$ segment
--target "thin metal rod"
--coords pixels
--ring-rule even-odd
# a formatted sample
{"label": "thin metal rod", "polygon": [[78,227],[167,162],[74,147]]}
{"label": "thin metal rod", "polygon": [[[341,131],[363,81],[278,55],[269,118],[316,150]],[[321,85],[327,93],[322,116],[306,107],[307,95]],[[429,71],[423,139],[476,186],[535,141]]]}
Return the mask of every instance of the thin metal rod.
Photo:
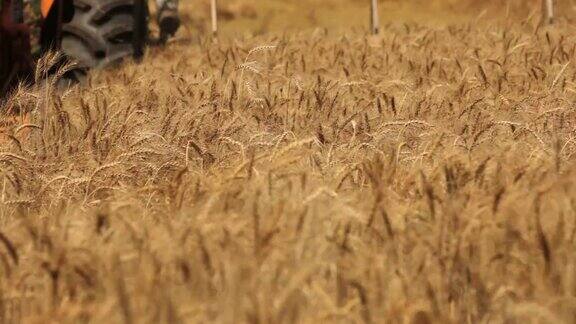
{"label": "thin metal rod", "polygon": [[146,19],[147,13],[145,0],[134,0],[133,17],[133,37],[132,41],[133,53],[133,58],[137,61],[141,61],[144,55],[144,49],[146,41],[147,23]]}
{"label": "thin metal rod", "polygon": [[380,27],[379,13],[378,4],[378,0],[371,0],[371,30],[372,34],[376,35],[379,33]]}
{"label": "thin metal rod", "polygon": [[552,24],[554,21],[554,0],[542,0],[542,8],[543,20],[544,24]]}
{"label": "thin metal rod", "polygon": [[217,0],[211,0],[211,13],[212,29],[212,33],[215,37],[217,35],[218,31],[218,26],[217,7]]}
{"label": "thin metal rod", "polygon": [[59,51],[61,49],[62,33],[63,29],[64,9],[64,5],[63,0],[58,0],[56,1],[57,9],[57,16],[56,29],[55,38],[53,46],[54,46],[53,50]]}

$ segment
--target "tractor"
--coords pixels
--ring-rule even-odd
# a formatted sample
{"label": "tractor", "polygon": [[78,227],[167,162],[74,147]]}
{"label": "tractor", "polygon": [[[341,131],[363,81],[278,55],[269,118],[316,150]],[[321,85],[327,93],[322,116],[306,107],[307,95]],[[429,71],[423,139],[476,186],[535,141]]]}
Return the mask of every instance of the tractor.
{"label": "tractor", "polygon": [[[33,46],[31,39],[31,27],[25,23],[25,0],[1,0],[2,6],[0,10],[0,100],[6,97],[18,84],[31,82],[36,60],[49,51],[59,51],[63,53],[66,60],[75,61],[75,68],[66,76],[73,79],[80,78],[89,69],[109,66],[127,57],[133,56],[137,59],[141,57],[148,38],[148,9],[146,0],[39,0],[40,22],[36,46]],[[37,48],[33,54],[33,47]]]}

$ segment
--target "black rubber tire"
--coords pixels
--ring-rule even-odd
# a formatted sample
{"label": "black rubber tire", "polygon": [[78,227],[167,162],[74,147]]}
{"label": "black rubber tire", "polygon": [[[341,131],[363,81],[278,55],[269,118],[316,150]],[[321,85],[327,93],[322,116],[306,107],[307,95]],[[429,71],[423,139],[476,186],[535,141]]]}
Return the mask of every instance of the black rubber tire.
{"label": "black rubber tire", "polygon": [[74,17],[71,22],[63,26],[62,41],[62,51],[77,63],[79,67],[88,69],[106,67],[116,63],[125,58],[133,55],[133,46],[132,42],[135,24],[134,17],[134,0],[74,0],[75,12]]}

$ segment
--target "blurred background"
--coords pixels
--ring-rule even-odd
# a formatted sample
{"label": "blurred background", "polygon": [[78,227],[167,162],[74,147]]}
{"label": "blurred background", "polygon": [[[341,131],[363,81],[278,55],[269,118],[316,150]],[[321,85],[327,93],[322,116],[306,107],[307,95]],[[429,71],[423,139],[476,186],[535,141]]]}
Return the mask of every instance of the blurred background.
{"label": "blurred background", "polygon": [[[267,31],[276,31],[327,27],[333,29],[367,28],[368,24],[369,0],[218,0],[221,31],[226,34],[243,33],[257,34]],[[452,23],[464,23],[478,17],[512,19],[520,20],[537,16],[541,7],[541,0],[380,0],[380,12],[382,23],[409,22],[418,22],[430,25],[444,25]],[[185,22],[197,29],[204,30],[208,28],[209,10],[209,0],[183,0],[182,3]],[[562,19],[571,19],[572,16],[576,17],[576,0],[556,0],[557,12]]]}

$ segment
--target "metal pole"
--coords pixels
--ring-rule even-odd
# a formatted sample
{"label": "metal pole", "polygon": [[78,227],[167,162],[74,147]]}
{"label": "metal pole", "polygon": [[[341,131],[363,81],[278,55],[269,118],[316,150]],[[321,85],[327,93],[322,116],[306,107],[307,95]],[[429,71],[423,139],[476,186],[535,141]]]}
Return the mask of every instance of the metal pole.
{"label": "metal pole", "polygon": [[378,4],[378,0],[371,0],[371,30],[372,34],[376,35],[379,34],[380,26],[379,15]]}
{"label": "metal pole", "polygon": [[63,0],[57,0],[56,4],[57,6],[57,16],[56,29],[56,33],[54,42],[53,47],[54,45],[53,50],[59,51],[61,49],[62,35],[63,26],[64,12],[64,5]]}
{"label": "metal pole", "polygon": [[542,0],[542,6],[543,20],[544,24],[552,24],[554,20],[554,1],[552,0]]}
{"label": "metal pole", "polygon": [[212,28],[212,32],[213,36],[217,36],[218,30],[217,4],[217,0],[211,0],[211,14]]}
{"label": "metal pole", "polygon": [[142,60],[144,53],[145,41],[146,43],[147,26],[146,15],[147,17],[146,4],[145,0],[134,0],[133,17],[133,37],[132,42],[133,52],[133,56],[136,61]]}

